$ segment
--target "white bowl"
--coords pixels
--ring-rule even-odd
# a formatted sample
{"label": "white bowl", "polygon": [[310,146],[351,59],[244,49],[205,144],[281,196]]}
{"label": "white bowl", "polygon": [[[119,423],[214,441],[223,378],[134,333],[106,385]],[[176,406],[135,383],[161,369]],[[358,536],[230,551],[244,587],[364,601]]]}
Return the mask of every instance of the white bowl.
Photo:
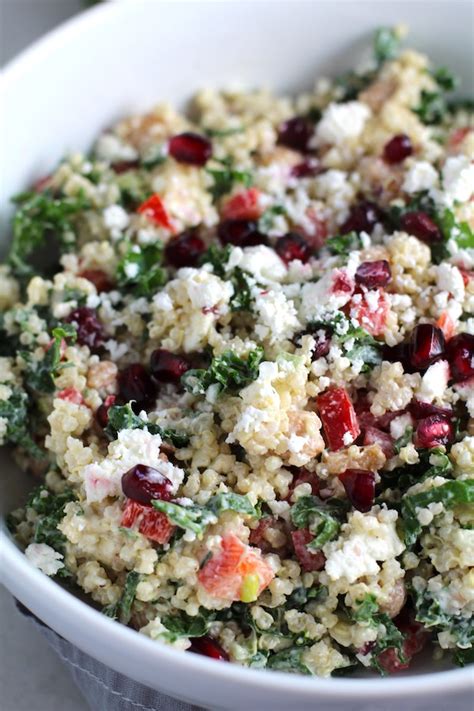
{"label": "white bowl", "polygon": [[[3,110],[0,127],[2,175],[0,190],[3,248],[7,244],[8,198],[50,170],[69,149],[86,149],[100,130],[124,114],[166,99],[181,105],[200,85],[222,86],[237,81],[250,85],[269,85],[280,91],[294,91],[311,85],[317,75],[351,68],[376,27],[404,22],[411,26],[410,44],[429,53],[438,64],[448,66],[463,77],[466,91],[470,88],[472,7],[470,2],[317,2],[168,2],[157,0],[131,0],[97,7],[51,33],[5,69],[1,86]],[[107,665],[147,685],[190,702],[223,709],[306,709],[395,711],[403,702],[412,711],[468,707],[472,680],[469,668],[431,672],[430,661],[414,674],[383,679],[311,678],[251,670],[176,651],[149,639],[101,615],[32,567],[3,528],[1,573],[5,584],[18,599],[61,635]],[[4,514],[22,502],[32,483],[4,459],[1,505]]]}

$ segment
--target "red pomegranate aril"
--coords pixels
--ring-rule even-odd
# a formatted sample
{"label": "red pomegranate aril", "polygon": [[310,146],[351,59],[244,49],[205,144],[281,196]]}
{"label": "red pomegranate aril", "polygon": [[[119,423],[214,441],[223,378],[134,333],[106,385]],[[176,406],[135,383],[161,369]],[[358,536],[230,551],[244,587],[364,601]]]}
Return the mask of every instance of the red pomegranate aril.
{"label": "red pomegranate aril", "polygon": [[156,387],[151,377],[143,365],[139,363],[135,363],[126,367],[118,376],[119,393],[125,401],[134,401],[132,406],[133,410],[138,412],[142,409],[146,409],[152,405],[156,396]]}
{"label": "red pomegranate aril", "polygon": [[155,469],[145,465],[140,464],[133,467],[123,475],[121,480],[122,490],[125,496],[130,499],[144,505],[151,505],[152,500],[158,499],[168,501],[171,499],[172,491],[172,484],[170,480]]}
{"label": "red pomegranate aril", "polygon": [[366,512],[370,510],[373,505],[375,497],[375,476],[374,472],[366,470],[348,469],[338,476],[343,485],[350,501],[354,508],[362,512]]}
{"label": "red pomegranate aril", "polygon": [[[283,519],[270,516],[264,516],[259,522],[256,528],[250,531],[249,544],[258,548],[265,554],[272,553],[278,553],[284,558],[288,552],[289,545],[288,534],[288,525]],[[276,538],[269,535],[269,532],[276,532],[281,534]]]}
{"label": "red pomegranate aril", "polygon": [[165,248],[165,258],[167,262],[176,268],[197,266],[199,259],[205,250],[205,245],[202,239],[198,236],[194,230],[190,229],[171,239],[167,244]]}
{"label": "red pomegranate aril", "polygon": [[304,263],[308,261],[311,255],[311,250],[304,237],[297,233],[289,233],[282,237],[278,238],[275,244],[275,250],[282,260],[287,264],[294,260],[298,260]]}
{"label": "red pomegranate aril", "polygon": [[383,157],[385,161],[391,164],[396,164],[401,162],[413,153],[413,147],[410,138],[405,134],[397,134],[384,145]]}
{"label": "red pomegranate aril", "polygon": [[440,229],[432,219],[425,213],[421,211],[412,211],[404,214],[401,219],[401,226],[407,233],[416,237],[422,241],[428,243],[437,242],[442,240],[442,235]]}
{"label": "red pomegranate aril", "polygon": [[96,310],[88,307],[79,307],[71,312],[66,321],[74,326],[77,331],[77,342],[81,345],[86,345],[92,350],[96,349],[103,345],[104,339],[104,333],[102,323],[99,321]]}
{"label": "red pomegranate aril", "polygon": [[267,238],[258,231],[258,226],[255,221],[247,220],[223,220],[218,227],[218,235],[220,240],[224,245],[229,244],[236,246],[243,247],[254,246],[267,243]]}
{"label": "red pomegranate aril", "polygon": [[315,177],[324,170],[321,165],[320,161],[315,158],[310,156],[301,162],[292,167],[291,172],[291,176],[295,178],[300,178]]}
{"label": "red pomegranate aril", "polygon": [[104,402],[100,405],[96,411],[95,416],[98,423],[104,429],[108,424],[108,413],[110,408],[115,404],[116,400],[116,395],[110,395],[105,398]]}
{"label": "red pomegranate aril", "polygon": [[355,282],[369,288],[383,287],[391,280],[391,271],[390,266],[387,260],[376,260],[378,261],[366,262],[361,263],[357,269],[355,275]]}
{"label": "red pomegranate aril", "polygon": [[378,444],[387,459],[391,458],[395,454],[394,445],[394,441],[390,434],[376,427],[368,426],[364,428],[363,445],[365,446]]}
{"label": "red pomegranate aril", "polygon": [[293,474],[293,480],[290,485],[289,490],[291,495],[296,487],[304,483],[309,483],[311,487],[311,493],[314,495],[319,495],[319,493],[321,482],[316,473],[308,471],[305,467],[292,467],[291,470]]}
{"label": "red pomegranate aril", "polygon": [[87,280],[93,283],[98,293],[111,291],[115,285],[104,271],[99,269],[87,269],[79,273],[78,276]]}
{"label": "red pomegranate aril", "polygon": [[410,343],[403,342],[391,347],[383,343],[382,350],[382,355],[383,359],[392,363],[397,362],[401,362],[404,368],[405,372],[412,372],[410,364]]}
{"label": "red pomegranate aril", "polygon": [[352,206],[348,217],[339,230],[341,234],[346,234],[352,231],[354,231],[358,233],[363,231],[370,234],[377,223],[381,218],[381,211],[375,203],[368,201],[360,201],[360,202]]}
{"label": "red pomegranate aril", "polygon": [[182,375],[191,367],[187,360],[181,356],[172,353],[164,349],[158,349],[152,352],[150,360],[150,370],[151,374],[157,381],[165,383],[175,383],[179,382]]}
{"label": "red pomegranate aril", "polygon": [[444,335],[441,329],[431,324],[420,324],[413,330],[411,338],[410,358],[411,366],[417,370],[425,370],[434,362],[443,356],[445,349],[445,340]]}
{"label": "red pomegranate aril", "polygon": [[113,163],[111,167],[114,172],[119,175],[139,167],[139,161],[135,160],[131,161],[121,161]]}
{"label": "red pomegranate aril", "polygon": [[421,401],[415,399],[411,401],[408,407],[409,411],[415,419],[423,419],[430,415],[442,415],[449,418],[453,416],[453,410],[450,408],[444,408],[438,407],[430,403]]}
{"label": "red pomegranate aril", "polygon": [[441,445],[445,445],[452,441],[454,434],[453,424],[449,418],[443,415],[435,414],[427,417],[419,421],[417,427],[414,440],[415,446],[424,449],[430,449]]}
{"label": "red pomegranate aril", "polygon": [[324,553],[320,550],[313,551],[308,548],[308,544],[314,539],[314,535],[307,529],[299,529],[291,532],[292,541],[296,556],[303,571],[307,572],[316,571],[323,569],[326,559]]}
{"label": "red pomegranate aril", "polygon": [[314,132],[314,124],[308,119],[301,116],[297,116],[283,123],[280,127],[278,133],[278,143],[294,150],[302,152],[306,152],[309,148],[309,144]]}
{"label": "red pomegranate aril", "polygon": [[191,644],[189,651],[221,661],[229,661],[229,656],[221,646],[214,640],[208,636],[202,636],[204,637],[190,638]]}
{"label": "red pomegranate aril", "polygon": [[455,382],[460,382],[474,376],[474,335],[463,332],[449,339],[447,347],[448,360],[452,377]]}
{"label": "red pomegranate aril", "polygon": [[198,166],[204,166],[212,155],[212,144],[206,137],[192,132],[184,132],[184,133],[173,136],[168,143],[168,152],[177,162]]}

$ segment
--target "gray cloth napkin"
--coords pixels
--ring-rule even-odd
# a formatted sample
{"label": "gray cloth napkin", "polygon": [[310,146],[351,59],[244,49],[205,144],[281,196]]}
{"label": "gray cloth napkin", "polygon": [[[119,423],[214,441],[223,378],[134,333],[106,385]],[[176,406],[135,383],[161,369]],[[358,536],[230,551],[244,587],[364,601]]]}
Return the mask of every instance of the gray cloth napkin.
{"label": "gray cloth napkin", "polygon": [[17,603],[20,613],[28,617],[32,624],[36,626],[68,669],[92,711],[205,711],[202,707],[194,706],[167,696],[129,678],[115,671],[81,651],[45,625],[23,606]]}

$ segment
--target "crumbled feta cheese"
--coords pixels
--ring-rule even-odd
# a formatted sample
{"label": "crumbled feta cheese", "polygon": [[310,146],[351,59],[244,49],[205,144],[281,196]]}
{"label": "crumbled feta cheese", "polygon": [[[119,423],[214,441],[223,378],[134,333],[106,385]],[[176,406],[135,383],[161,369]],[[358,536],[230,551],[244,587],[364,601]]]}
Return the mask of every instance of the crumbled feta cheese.
{"label": "crumbled feta cheese", "polygon": [[258,316],[257,322],[255,325],[255,332],[260,339],[264,340],[268,339],[272,343],[291,338],[297,330],[301,330],[301,325],[297,317],[296,310],[292,300],[287,300],[284,293],[280,291],[272,290],[261,291],[260,287],[255,287],[252,291],[255,303],[255,310]]}
{"label": "crumbled feta cheese", "polygon": [[426,161],[413,161],[406,174],[402,189],[406,192],[410,194],[425,190],[428,190],[435,187],[438,182],[438,173],[432,165]]}
{"label": "crumbled feta cheese", "polygon": [[436,280],[438,289],[450,293],[455,300],[462,302],[464,298],[465,288],[462,274],[458,268],[446,262],[444,262],[436,267]]}
{"label": "crumbled feta cheese", "polygon": [[468,202],[474,193],[474,163],[465,155],[454,156],[448,157],[442,169],[442,182],[444,190],[443,200],[445,204],[452,205],[457,202],[462,203]]}
{"label": "crumbled feta cheese", "polygon": [[153,298],[153,302],[157,309],[168,312],[173,310],[173,303],[169,295],[166,292],[162,291],[156,294]]}
{"label": "crumbled feta cheese", "polygon": [[103,210],[104,225],[109,229],[112,239],[119,239],[122,235],[123,231],[129,226],[129,217],[126,211],[119,205],[110,205]]}
{"label": "crumbled feta cheese", "polygon": [[251,274],[259,284],[268,284],[274,282],[279,282],[283,280],[287,273],[287,268],[281,259],[274,250],[262,245],[250,247],[243,249],[237,247],[232,250],[226,269],[230,270],[238,266],[244,271]]}
{"label": "crumbled feta cheese", "polygon": [[362,132],[367,121],[371,115],[371,111],[367,105],[357,101],[342,103],[331,103],[324,112],[322,118],[317,126],[316,133],[319,142],[333,144],[339,144],[348,139],[357,138]]}
{"label": "crumbled feta cheese", "polygon": [[408,428],[412,426],[412,419],[410,414],[405,414],[400,416],[393,419],[390,423],[390,433],[393,439],[399,439],[404,435]]}
{"label": "crumbled feta cheese", "polygon": [[133,161],[137,159],[138,155],[136,150],[130,145],[125,143],[115,135],[109,133],[105,133],[99,137],[95,149],[97,156],[111,163],[125,161]]}
{"label": "crumbled feta cheese", "polygon": [[417,397],[422,401],[430,403],[437,399],[442,399],[448,386],[449,374],[450,374],[448,361],[440,360],[431,365],[426,371],[422,377],[420,385],[416,392]]}
{"label": "crumbled feta cheese", "polygon": [[63,555],[55,550],[49,545],[42,543],[32,543],[26,548],[25,553],[28,560],[37,568],[47,575],[51,576],[56,575],[58,571],[64,567],[63,559]]}

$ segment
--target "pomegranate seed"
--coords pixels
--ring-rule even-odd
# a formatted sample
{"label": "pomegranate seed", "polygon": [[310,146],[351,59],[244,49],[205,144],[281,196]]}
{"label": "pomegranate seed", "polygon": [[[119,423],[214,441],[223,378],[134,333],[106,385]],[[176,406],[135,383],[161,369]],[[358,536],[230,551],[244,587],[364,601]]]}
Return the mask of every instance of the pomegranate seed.
{"label": "pomegranate seed", "polygon": [[445,340],[444,335],[441,329],[431,324],[420,324],[412,331],[410,361],[412,366],[417,370],[423,370],[427,368],[444,354],[445,350]]}
{"label": "pomegranate seed", "polygon": [[387,260],[376,260],[378,261],[366,262],[362,262],[357,269],[355,276],[355,281],[359,284],[366,286],[368,288],[383,287],[391,280],[391,271],[390,266]]}
{"label": "pomegranate seed", "polygon": [[208,636],[204,636],[197,638],[190,638],[191,644],[189,651],[221,661],[229,661],[229,656],[217,642]]}
{"label": "pomegranate seed", "polygon": [[441,445],[447,444],[453,439],[454,433],[453,426],[449,418],[443,415],[433,414],[419,421],[417,427],[414,441],[416,447],[429,449]]}
{"label": "pomegranate seed", "polygon": [[97,313],[94,309],[87,307],[79,307],[71,312],[66,321],[74,326],[77,330],[77,340],[80,345],[87,345],[91,350],[99,348],[104,343],[104,336],[103,327],[98,318]]}
{"label": "pomegranate seed", "polygon": [[420,211],[406,212],[401,219],[401,227],[408,233],[427,243],[442,241],[442,235],[440,230],[436,224],[426,213]]}
{"label": "pomegranate seed", "polygon": [[350,212],[348,217],[341,227],[339,232],[342,234],[346,234],[352,231],[358,232],[358,233],[363,231],[370,234],[377,223],[381,218],[381,213],[377,205],[369,201],[362,201],[351,207]]}
{"label": "pomegranate seed", "polygon": [[112,164],[111,167],[113,171],[117,174],[122,174],[131,170],[139,168],[139,161],[120,161]]}
{"label": "pomegranate seed", "polygon": [[172,482],[154,468],[140,464],[133,467],[123,475],[121,480],[122,490],[126,497],[144,505],[151,505],[152,500],[157,499],[169,501],[172,494]]}
{"label": "pomegranate seed", "polygon": [[319,493],[321,482],[317,475],[313,472],[308,471],[305,467],[291,467],[290,470],[293,475],[293,479],[289,487],[289,498],[296,487],[304,483],[309,483],[311,486],[311,493],[316,496],[320,494]]}
{"label": "pomegranate seed", "polygon": [[422,419],[435,414],[447,417],[453,417],[453,412],[451,408],[441,408],[426,402],[420,401],[415,399],[409,404],[408,409],[415,419]]}
{"label": "pomegranate seed", "polygon": [[405,134],[397,134],[384,145],[383,157],[385,161],[391,164],[399,163],[409,156],[413,154],[413,147],[410,138]]}
{"label": "pomegranate seed", "polygon": [[460,382],[474,375],[474,335],[463,332],[455,336],[449,340],[447,348],[448,355],[448,359],[452,376],[455,382]]}
{"label": "pomegranate seed", "polygon": [[115,404],[116,400],[116,395],[110,395],[105,398],[104,402],[100,405],[96,411],[95,416],[98,423],[104,429],[108,424],[108,412],[110,408]]}
{"label": "pomegranate seed", "polygon": [[130,365],[120,372],[118,376],[119,393],[125,401],[135,401],[133,405],[133,410],[138,412],[142,409],[148,409],[153,403],[156,397],[156,387],[153,381],[143,365],[139,363],[135,363]]}
{"label": "pomegranate seed", "polygon": [[291,170],[291,176],[296,178],[300,178],[313,177],[319,174],[324,170],[321,165],[321,164],[316,158],[312,157],[308,157],[300,163],[294,166]]}
{"label": "pomegranate seed", "polygon": [[254,246],[267,243],[266,237],[259,232],[257,222],[249,220],[223,220],[218,227],[218,234],[220,241],[224,244],[230,244],[242,247]]}
{"label": "pomegranate seed", "polygon": [[190,229],[170,240],[165,247],[165,258],[169,264],[177,268],[197,266],[200,257],[205,250],[205,245],[202,239],[198,236],[194,230]]}
{"label": "pomegranate seed", "polygon": [[308,548],[308,544],[314,539],[314,535],[307,529],[299,529],[291,532],[292,541],[296,556],[301,567],[305,572],[318,571],[324,567],[326,560],[325,556],[321,550],[313,551]]}
{"label": "pomegranate seed", "polygon": [[314,333],[312,334],[315,340],[315,347],[312,354],[312,360],[316,360],[321,357],[326,356],[329,352],[331,344],[331,333],[326,329],[319,329]]}
{"label": "pomegranate seed", "polygon": [[191,367],[185,358],[163,349],[158,349],[152,352],[150,362],[150,370],[152,375],[157,381],[167,383],[175,383],[179,382],[182,375]]}
{"label": "pomegranate seed", "polygon": [[375,474],[369,470],[348,469],[338,476],[343,485],[350,501],[354,508],[362,512],[366,512],[370,510],[374,502],[375,496]]}
{"label": "pomegranate seed", "polygon": [[212,154],[212,146],[210,141],[205,137],[195,133],[189,132],[184,132],[171,138],[168,144],[168,152],[177,162],[198,166],[204,166]]}
{"label": "pomegranate seed", "polygon": [[86,279],[92,283],[93,283],[98,293],[111,291],[115,285],[113,283],[105,272],[99,269],[90,269],[82,271],[77,275],[80,277]]}
{"label": "pomegranate seed", "polygon": [[280,126],[278,134],[278,143],[294,150],[304,152],[308,150],[310,141],[314,133],[314,126],[310,120],[301,116],[297,116],[285,122]]}
{"label": "pomegranate seed", "polygon": [[[272,516],[264,516],[259,522],[257,527],[250,531],[249,544],[258,548],[265,554],[278,552],[282,557],[287,557],[288,550],[288,527],[285,521]],[[277,546],[270,540],[271,534],[267,537],[267,531],[278,531],[282,536],[276,539]]]}
{"label": "pomegranate seed", "polygon": [[299,260],[304,263],[308,261],[311,255],[311,250],[305,239],[299,233],[288,233],[288,234],[277,239],[275,246],[275,250],[282,260],[287,264],[294,260]]}
{"label": "pomegranate seed", "polygon": [[384,360],[394,363],[395,362],[401,362],[406,373],[407,372],[413,372],[410,363],[410,343],[402,342],[394,346],[389,346],[383,343],[382,350],[383,361]]}
{"label": "pomegranate seed", "polygon": [[364,430],[363,446],[378,444],[388,460],[390,458],[394,455],[394,442],[392,437],[387,433],[375,427],[367,426]]}

